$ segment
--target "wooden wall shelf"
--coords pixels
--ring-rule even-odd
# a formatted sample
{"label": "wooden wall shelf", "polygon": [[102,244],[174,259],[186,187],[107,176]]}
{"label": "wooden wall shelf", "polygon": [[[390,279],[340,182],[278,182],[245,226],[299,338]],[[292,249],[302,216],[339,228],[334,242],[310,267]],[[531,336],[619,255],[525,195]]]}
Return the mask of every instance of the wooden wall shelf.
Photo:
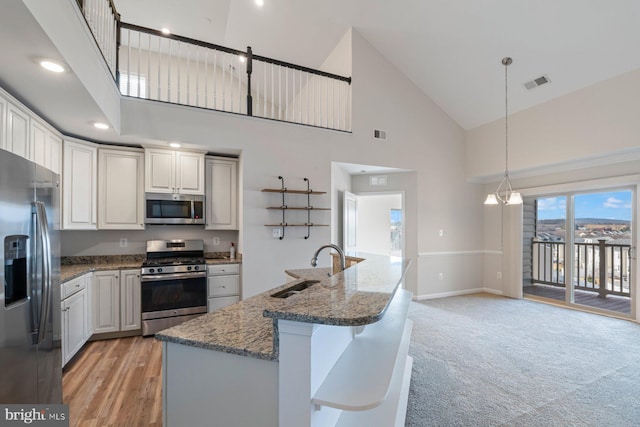
{"label": "wooden wall shelf", "polygon": [[[326,194],[326,192],[320,191],[314,191],[310,189],[310,184],[308,178],[302,178],[307,184],[307,190],[293,190],[285,188],[283,176],[278,177],[281,181],[281,188],[277,189],[267,188],[262,190],[262,192],[273,193],[278,193],[282,194],[282,204],[279,206],[270,206],[266,208],[269,210],[278,210],[282,211],[282,222],[278,224],[264,224],[268,227],[279,227],[282,229],[281,233],[280,240],[284,239],[285,231],[285,227],[307,227],[307,235],[303,238],[308,239],[310,236],[310,231],[311,227],[328,226],[328,224],[316,224],[311,221],[311,210],[320,210],[327,211],[331,208],[319,208],[310,205],[310,195],[321,195]],[[298,210],[307,211],[307,222],[303,223],[288,223],[286,220],[286,211],[290,210]],[[306,206],[288,206],[285,202],[285,194],[307,195],[307,202]]]}
{"label": "wooden wall shelf", "polygon": [[306,194],[319,195],[326,194],[326,192],[315,191],[309,190],[292,190],[284,188],[280,189],[264,189],[260,190],[263,192],[280,193],[301,194]]}

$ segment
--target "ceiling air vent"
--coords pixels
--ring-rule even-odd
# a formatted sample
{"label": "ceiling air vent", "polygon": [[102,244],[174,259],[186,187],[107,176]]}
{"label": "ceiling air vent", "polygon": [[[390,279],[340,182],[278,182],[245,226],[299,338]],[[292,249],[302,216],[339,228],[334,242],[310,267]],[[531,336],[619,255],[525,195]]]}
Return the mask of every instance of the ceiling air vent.
{"label": "ceiling air vent", "polygon": [[524,86],[529,90],[542,85],[550,82],[550,79],[545,75],[542,76],[525,83],[524,82]]}

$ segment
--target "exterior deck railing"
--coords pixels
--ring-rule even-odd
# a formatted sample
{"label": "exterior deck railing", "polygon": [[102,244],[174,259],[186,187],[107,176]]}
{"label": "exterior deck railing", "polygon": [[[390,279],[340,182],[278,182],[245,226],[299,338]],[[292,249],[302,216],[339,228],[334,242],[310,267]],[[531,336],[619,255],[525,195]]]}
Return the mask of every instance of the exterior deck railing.
{"label": "exterior deck railing", "polygon": [[[599,240],[598,243],[574,243],[574,288],[583,290],[597,292],[602,298],[609,294],[630,297],[631,269],[631,246],[627,244],[608,243],[604,240]],[[566,287],[565,270],[565,242],[549,242],[532,240],[532,282],[562,287]]]}
{"label": "exterior deck railing", "polygon": [[250,46],[246,52],[125,23],[120,23],[120,34],[118,82],[122,95],[203,108],[344,131],[351,130],[350,110],[351,78],[320,71],[253,54]]}

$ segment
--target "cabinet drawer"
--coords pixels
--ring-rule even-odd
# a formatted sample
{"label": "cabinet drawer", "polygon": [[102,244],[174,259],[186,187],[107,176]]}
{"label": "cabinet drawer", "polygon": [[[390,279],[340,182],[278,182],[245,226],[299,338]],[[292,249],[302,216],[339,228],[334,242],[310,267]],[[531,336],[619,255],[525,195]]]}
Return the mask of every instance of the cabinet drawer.
{"label": "cabinet drawer", "polygon": [[234,304],[239,301],[239,296],[229,296],[225,297],[208,298],[208,311],[209,313],[226,306]]}
{"label": "cabinet drawer", "polygon": [[211,297],[227,295],[239,295],[239,275],[230,275],[228,276],[216,276],[208,277],[207,281],[208,283],[208,296]]}
{"label": "cabinet drawer", "polygon": [[76,278],[62,284],[61,287],[61,301],[68,297],[80,291],[86,287],[86,283],[85,276],[80,277]]}
{"label": "cabinet drawer", "polygon": [[218,275],[235,274],[239,274],[239,270],[240,264],[216,264],[212,265],[207,265],[207,275]]}

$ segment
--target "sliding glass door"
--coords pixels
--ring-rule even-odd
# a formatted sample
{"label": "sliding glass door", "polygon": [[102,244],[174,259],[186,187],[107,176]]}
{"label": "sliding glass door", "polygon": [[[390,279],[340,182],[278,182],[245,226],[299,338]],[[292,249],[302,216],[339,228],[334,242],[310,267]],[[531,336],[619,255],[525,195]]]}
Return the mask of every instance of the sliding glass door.
{"label": "sliding glass door", "polygon": [[634,296],[631,291],[635,278],[633,249],[635,245],[633,229],[635,213],[635,190],[630,188],[603,191],[573,193],[525,200],[523,269],[525,273],[524,294],[597,310],[608,311],[630,316]]}

